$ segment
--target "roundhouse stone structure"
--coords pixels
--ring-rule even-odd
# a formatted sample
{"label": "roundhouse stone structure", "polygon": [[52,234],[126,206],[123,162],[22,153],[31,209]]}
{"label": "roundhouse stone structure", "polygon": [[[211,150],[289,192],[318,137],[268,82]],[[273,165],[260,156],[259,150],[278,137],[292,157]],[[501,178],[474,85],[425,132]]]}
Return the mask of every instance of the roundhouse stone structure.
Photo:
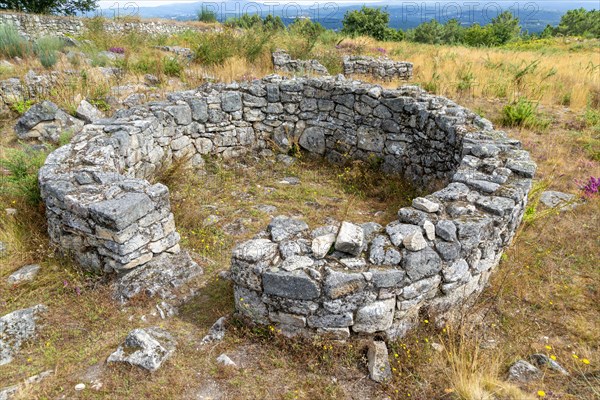
{"label": "roundhouse stone structure", "polygon": [[266,232],[256,239],[239,245],[233,252],[231,271],[237,310],[256,322],[275,324],[290,332],[327,332],[343,337],[355,333],[401,335],[423,307],[443,315],[482,289],[522,218],[535,166],[518,142],[493,129],[490,122],[447,99],[427,94],[414,86],[391,90],[338,77],[283,79],[276,75],[255,81],[229,84],[208,84],[196,90],[171,94],[166,101],[153,102],[117,112],[112,118],[89,124],[68,144],[51,153],[38,176],[46,205],[50,239],[88,268],[110,272],[144,268],[146,264],[160,255],[180,252],[179,241],[169,203],[169,191],[164,185],[149,183],[157,171],[182,158],[201,169],[206,156],[230,158],[274,145],[283,151],[296,139],[306,151],[335,163],[377,157],[386,173],[399,173],[418,185],[429,186],[443,181],[447,186],[398,211],[398,219],[383,227],[371,222],[359,225],[349,222],[309,230],[305,222],[281,216],[274,219]]}

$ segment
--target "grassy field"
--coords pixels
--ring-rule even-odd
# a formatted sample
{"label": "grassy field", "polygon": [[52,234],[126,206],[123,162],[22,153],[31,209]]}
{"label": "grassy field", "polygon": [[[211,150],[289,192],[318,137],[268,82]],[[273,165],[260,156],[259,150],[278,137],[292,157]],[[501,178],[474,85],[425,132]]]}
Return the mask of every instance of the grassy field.
{"label": "grassy field", "polygon": [[[394,379],[385,385],[376,385],[367,377],[364,341],[287,340],[270,328],[249,328],[230,317],[225,341],[201,346],[200,341],[215,320],[234,311],[231,284],[219,278],[219,272],[228,269],[232,246],[264,229],[270,216],[255,207],[264,203],[278,207],[277,213],[303,216],[312,227],[330,218],[387,223],[393,219],[397,208],[409,202],[416,191],[395,179],[388,185],[365,164],[339,170],[302,156],[291,168],[269,161],[242,160],[235,164],[208,163],[206,175],[194,176],[179,165],[159,178],[170,186],[172,203],[183,244],[202,265],[206,273],[192,284],[199,290],[174,318],[163,320],[157,315],[155,299],[139,300],[122,307],[111,300],[111,289],[103,278],[86,273],[49,248],[42,205],[31,203],[31,189],[37,163],[30,155],[20,162],[27,169],[19,182],[25,191],[18,192],[3,172],[0,209],[17,208],[16,216],[0,215],[0,239],[9,249],[0,260],[0,315],[42,302],[50,308],[43,318],[39,339],[27,344],[13,363],[0,367],[0,388],[45,370],[54,370],[54,375],[21,391],[17,398],[147,399],[537,399],[600,399],[600,201],[596,195],[573,210],[559,213],[538,205],[539,194],[547,188],[580,194],[579,185],[591,176],[600,177],[600,65],[598,41],[565,39],[519,44],[493,49],[431,46],[408,43],[381,43],[365,38],[343,40],[330,32],[315,40],[283,32],[264,39],[259,32],[243,36],[231,32],[152,39],[137,35],[117,36],[91,32],[82,51],[90,57],[113,46],[125,47],[124,61],[95,60],[91,66],[80,62],[84,72],[58,84],[48,97],[70,111],[84,97],[104,102],[113,85],[141,82],[145,73],[155,74],[163,81],[155,91],[159,96],[176,88],[194,87],[208,80],[227,81],[271,74],[270,51],[278,47],[288,48],[294,56],[318,58],[335,73],[343,54],[381,54],[383,48],[390,57],[412,61],[416,72],[412,82],[451,98],[489,118],[522,142],[539,166],[525,221],[487,288],[472,309],[465,313],[462,324],[436,330],[425,321],[409,336],[390,345]],[[178,340],[178,351],[157,373],[149,374],[124,366],[105,366],[104,361],[132,329],[142,326],[165,326]],[[505,382],[507,368],[516,360],[538,352],[552,356],[571,373],[566,377],[548,369],[541,380],[519,386]],[[12,131],[17,112],[1,123],[0,158],[16,160],[12,150],[19,147]],[[5,282],[8,275],[29,262],[43,265],[35,281],[12,287]],[[198,61],[174,60],[153,45],[179,45],[197,49]],[[531,108],[524,107],[525,123],[507,118],[506,105],[516,107],[518,99],[526,99]],[[0,77],[26,74],[28,68],[44,69],[33,56]],[[96,68],[102,64],[122,67],[125,72],[107,83]],[[219,367],[214,359],[225,352],[241,367],[237,369]],[[64,53],[53,69],[66,70],[76,66]],[[301,185],[279,184],[286,175],[299,177]],[[210,214],[220,217],[214,225],[204,223]],[[88,388],[78,393],[73,387],[82,381]]]}

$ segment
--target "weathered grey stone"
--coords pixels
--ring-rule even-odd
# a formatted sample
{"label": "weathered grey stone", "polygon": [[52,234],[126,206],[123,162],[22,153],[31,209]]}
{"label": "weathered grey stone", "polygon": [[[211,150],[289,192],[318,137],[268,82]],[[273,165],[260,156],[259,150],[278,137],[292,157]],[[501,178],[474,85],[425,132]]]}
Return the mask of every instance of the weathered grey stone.
{"label": "weathered grey stone", "polygon": [[157,327],[150,327],[152,328],[135,329],[129,333],[122,345],[108,357],[107,362],[124,362],[147,370],[154,373],[167,359],[171,357],[176,348],[176,340],[166,331]]}
{"label": "weathered grey stone", "polygon": [[412,205],[413,207],[419,210],[424,211],[430,213],[434,213],[438,211],[439,209],[439,204],[436,203],[432,201],[422,197],[418,197],[414,199],[413,198]]}
{"label": "weathered grey stone", "polygon": [[325,154],[326,147],[325,146],[325,136],[326,132],[323,128],[316,126],[306,128],[302,134],[299,139],[299,143],[302,147],[310,152],[315,153],[321,155]]}
{"label": "weathered grey stone", "polygon": [[425,231],[426,237],[429,240],[434,240],[435,238],[435,225],[430,221],[425,221],[423,224],[423,230]]}
{"label": "weathered grey stone", "polygon": [[354,321],[352,313],[344,313],[342,314],[327,314],[320,316],[317,315],[309,316],[307,320],[308,326],[314,328],[341,328],[348,327],[353,325]]}
{"label": "weathered grey stone", "polygon": [[385,342],[381,341],[373,341],[369,343],[367,355],[369,375],[372,380],[379,383],[386,382],[392,378],[392,373],[388,358],[388,351]]}
{"label": "weathered grey stone", "polygon": [[360,254],[364,241],[364,231],[360,226],[344,221],[341,226],[335,243],[335,249],[349,254],[356,255]]}
{"label": "weathered grey stone", "polygon": [[32,339],[36,334],[38,314],[46,311],[47,307],[41,304],[30,308],[15,311],[0,317],[0,366],[10,363],[15,355],[17,354],[24,342]]}
{"label": "weathered grey stone", "polygon": [[403,239],[403,243],[404,247],[410,251],[418,251],[422,250],[427,247],[427,243],[424,238],[420,230],[415,232],[408,235]]}
{"label": "weathered grey stone", "polygon": [[288,313],[278,312],[276,313],[269,313],[270,320],[278,324],[285,325],[285,326],[302,328],[306,326],[307,321],[306,317]]}
{"label": "weathered grey stone", "polygon": [[368,304],[357,310],[355,323],[352,327],[352,331],[363,333],[374,333],[380,331],[384,331],[389,328],[392,324],[394,314],[394,310],[396,305],[396,301],[393,297],[392,299],[378,301]]}
{"label": "weathered grey stone", "polygon": [[300,256],[296,255],[285,259],[279,267],[284,270],[289,272],[294,270],[308,268],[314,266],[314,261],[312,258],[305,256]]}
{"label": "weathered grey stone", "polygon": [[36,264],[30,264],[32,265],[27,265],[21,268],[13,273],[6,279],[9,284],[17,284],[25,281],[29,281],[33,280],[38,273],[40,269],[40,265]]}
{"label": "weathered grey stone", "polygon": [[263,274],[263,289],[265,294],[302,300],[311,300],[317,298],[320,294],[320,288],[317,283],[302,271],[285,272],[287,271],[274,272],[268,271]]}
{"label": "weathered grey stone", "polygon": [[324,234],[313,239],[311,247],[312,251],[314,257],[319,259],[325,257],[328,253],[336,240],[336,234],[334,233]]}
{"label": "weathered grey stone", "polygon": [[433,291],[433,292],[437,292],[437,288],[441,281],[441,277],[438,275],[434,275],[434,276],[416,281],[413,283],[403,288],[402,295],[403,298],[409,300],[416,298],[420,298],[429,294]]}
{"label": "weathered grey stone", "polygon": [[268,228],[271,234],[272,240],[276,242],[279,242],[283,240],[291,239],[295,237],[299,234],[308,230],[308,225],[304,221],[284,216],[278,216],[270,221]]}
{"label": "weathered grey stone", "polygon": [[217,363],[222,365],[226,367],[230,367],[237,368],[237,364],[233,361],[232,361],[230,357],[223,353],[216,359]]}
{"label": "weathered grey stone", "polygon": [[279,243],[279,248],[281,256],[285,259],[295,256],[302,256],[311,253],[311,242],[306,239],[294,239],[292,240],[285,240]]}
{"label": "weathered grey stone", "polygon": [[135,269],[119,277],[116,283],[114,295],[120,302],[125,302],[138,295],[145,295],[149,297],[158,296],[165,299],[173,297],[174,295],[173,291],[203,273],[202,268],[196,263],[191,258],[187,252],[184,251],[176,254],[163,253],[155,257],[142,268]]}
{"label": "weathered grey stone", "polygon": [[454,262],[450,263],[443,267],[442,271],[445,282],[451,282],[462,281],[469,277],[470,277],[469,270],[469,266],[466,260],[461,259]]}
{"label": "weathered grey stone", "polygon": [[546,367],[556,371],[564,375],[569,375],[569,372],[564,368],[556,361],[544,354],[538,353],[539,354],[534,354],[529,357],[533,364],[534,364],[538,367]]}
{"label": "weathered grey stone", "polygon": [[8,400],[13,398],[19,391],[39,382],[48,377],[52,375],[55,372],[52,370],[48,370],[32,376],[26,379],[18,384],[2,388],[0,388],[0,400]]}
{"label": "weathered grey stone", "polygon": [[229,92],[224,92],[221,96],[222,107],[223,111],[228,112],[233,112],[238,111],[242,109],[242,98],[239,92],[227,91]]}
{"label": "weathered grey stone", "polygon": [[372,280],[374,285],[379,288],[392,288],[400,286],[405,276],[405,272],[401,270],[393,269],[380,270],[370,269],[372,276]]}
{"label": "weathered grey stone", "polygon": [[225,333],[225,327],[226,317],[221,317],[213,324],[209,330],[207,335],[200,341],[202,345],[215,341],[220,341],[224,339]]}
{"label": "weathered grey stone", "polygon": [[120,231],[129,226],[134,222],[147,215],[155,208],[155,205],[149,197],[143,193],[126,193],[121,198],[106,200],[92,204],[90,208],[90,215],[94,221],[100,224]]}
{"label": "weathered grey stone", "polygon": [[402,265],[410,279],[414,281],[437,274],[441,270],[442,266],[441,260],[437,253],[429,247],[428,247],[420,251],[414,252],[407,252],[402,261]]}
{"label": "weathered grey stone", "polygon": [[14,129],[18,138],[23,140],[30,139],[40,139],[38,140],[54,143],[58,143],[60,138],[64,132],[70,132],[73,134],[80,132],[84,123],[59,109],[57,105],[49,101],[44,101],[33,106],[27,111],[23,115],[18,121]]}
{"label": "weathered grey stone", "polygon": [[509,367],[508,375],[508,379],[512,381],[527,382],[538,379],[542,376],[542,372],[537,368],[533,365],[524,360],[519,360]]}
{"label": "weathered grey stone", "polygon": [[294,73],[322,75],[329,75],[329,74],[326,68],[316,60],[297,60],[291,59],[290,55],[284,50],[278,49],[272,53],[272,59],[275,71],[281,71],[290,73]]}
{"label": "weathered grey stone", "polygon": [[449,220],[440,220],[436,225],[436,234],[444,240],[449,241],[456,241],[457,239],[456,233],[457,229],[455,224]]}
{"label": "weathered grey stone", "polygon": [[552,208],[558,208],[562,210],[566,210],[574,208],[578,204],[574,203],[575,195],[556,191],[544,191],[540,196],[540,202],[547,207]]}
{"label": "weathered grey stone", "polygon": [[355,293],[362,290],[367,285],[364,276],[359,273],[350,273],[334,271],[330,270],[325,279],[325,293],[330,299],[335,299]]}
{"label": "weathered grey stone", "polygon": [[233,251],[233,257],[237,259],[253,263],[261,261],[268,261],[274,258],[277,254],[278,248],[277,244],[267,239],[255,239],[243,243],[235,247]]}
{"label": "weathered grey stone", "polygon": [[76,116],[80,119],[87,123],[91,123],[97,120],[104,118],[104,114],[97,108],[85,100],[82,100],[78,106],[76,112]]}
{"label": "weathered grey stone", "polygon": [[398,221],[394,221],[386,226],[386,231],[389,236],[392,243],[396,246],[401,246],[405,237],[406,237],[417,232],[421,232],[421,228],[419,226],[407,224],[399,223]]}
{"label": "weathered grey stone", "polygon": [[452,242],[438,241],[435,243],[435,247],[438,253],[444,261],[450,261],[455,260],[459,256],[461,248],[460,244],[457,242]]}

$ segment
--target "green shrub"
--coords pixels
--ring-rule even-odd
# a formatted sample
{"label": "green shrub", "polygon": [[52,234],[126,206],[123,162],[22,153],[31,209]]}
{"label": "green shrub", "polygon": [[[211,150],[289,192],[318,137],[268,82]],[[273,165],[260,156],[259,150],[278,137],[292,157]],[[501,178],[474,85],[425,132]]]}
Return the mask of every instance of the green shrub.
{"label": "green shrub", "polygon": [[42,66],[43,66],[48,69],[52,68],[58,61],[58,52],[54,51],[43,51],[45,52],[38,53],[38,57]]}
{"label": "green shrub", "polygon": [[545,119],[538,115],[537,110],[538,105],[524,98],[519,98],[518,100],[505,106],[502,111],[501,123],[506,126],[515,127],[525,127],[535,129],[544,129],[548,127],[551,121]]}
{"label": "green shrub", "polygon": [[259,32],[247,31],[245,35],[242,40],[241,46],[243,50],[245,58],[250,62],[256,61],[264,51],[266,47],[270,40],[271,36],[269,33]]}
{"label": "green shrub", "polygon": [[19,101],[12,103],[10,106],[11,109],[16,112],[20,115],[24,114],[34,103],[32,100],[19,100]]}
{"label": "green shrub", "polygon": [[600,132],[600,110],[595,109],[591,108],[587,108],[584,114],[584,119],[586,126]]}
{"label": "green shrub", "polygon": [[107,56],[95,52],[90,55],[91,63],[92,67],[106,67],[110,62],[110,61]]}
{"label": "green shrub", "polygon": [[177,58],[173,57],[165,57],[163,60],[163,70],[165,75],[175,77],[180,77],[183,71],[183,67]]}
{"label": "green shrub", "polygon": [[370,36],[379,40],[385,40],[390,16],[386,9],[378,8],[371,8],[364,6],[359,10],[354,10],[346,12],[342,21],[343,26],[342,33],[351,36]]}
{"label": "green shrub", "polygon": [[198,21],[208,23],[212,23],[217,22],[216,12],[209,10],[205,7],[202,7],[202,9],[198,11]]}
{"label": "green shrub", "polygon": [[195,57],[198,62],[205,65],[217,65],[223,63],[226,59],[238,54],[238,40],[229,30],[224,32],[221,32],[203,35],[203,40],[196,49]]}
{"label": "green shrub", "polygon": [[5,24],[0,24],[0,55],[7,58],[24,57],[31,54],[31,46],[29,42],[19,34],[17,30],[13,25]]}
{"label": "green shrub", "polygon": [[5,193],[16,196],[23,197],[31,204],[38,205],[41,201],[41,196],[38,184],[38,171],[45,161],[47,154],[45,151],[7,149],[5,158],[0,159],[0,166],[8,172],[0,180],[0,190]]}
{"label": "green shrub", "polygon": [[145,57],[131,63],[130,66],[130,70],[135,73],[146,74],[156,70],[157,66],[155,61]]}

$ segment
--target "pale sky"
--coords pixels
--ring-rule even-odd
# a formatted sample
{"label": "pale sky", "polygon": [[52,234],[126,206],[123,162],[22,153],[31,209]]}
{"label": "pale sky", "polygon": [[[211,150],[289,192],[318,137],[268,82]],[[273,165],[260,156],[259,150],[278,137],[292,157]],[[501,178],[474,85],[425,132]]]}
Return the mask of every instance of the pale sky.
{"label": "pale sky", "polygon": [[[170,4],[193,3],[199,3],[203,2],[208,3],[217,3],[221,4],[224,0],[209,1],[211,0],[175,0],[177,1],[170,0],[100,0],[98,3],[101,8],[109,8],[116,5],[122,8],[127,7],[127,5],[135,5],[139,7],[150,7]],[[382,2],[384,0],[335,0],[335,3],[355,4]],[[310,2],[311,4],[318,3],[324,4],[333,2],[330,0],[292,0],[293,3],[303,3]],[[277,1],[271,0],[253,0],[258,3],[270,3],[283,5],[283,4],[291,2],[284,0]]]}

